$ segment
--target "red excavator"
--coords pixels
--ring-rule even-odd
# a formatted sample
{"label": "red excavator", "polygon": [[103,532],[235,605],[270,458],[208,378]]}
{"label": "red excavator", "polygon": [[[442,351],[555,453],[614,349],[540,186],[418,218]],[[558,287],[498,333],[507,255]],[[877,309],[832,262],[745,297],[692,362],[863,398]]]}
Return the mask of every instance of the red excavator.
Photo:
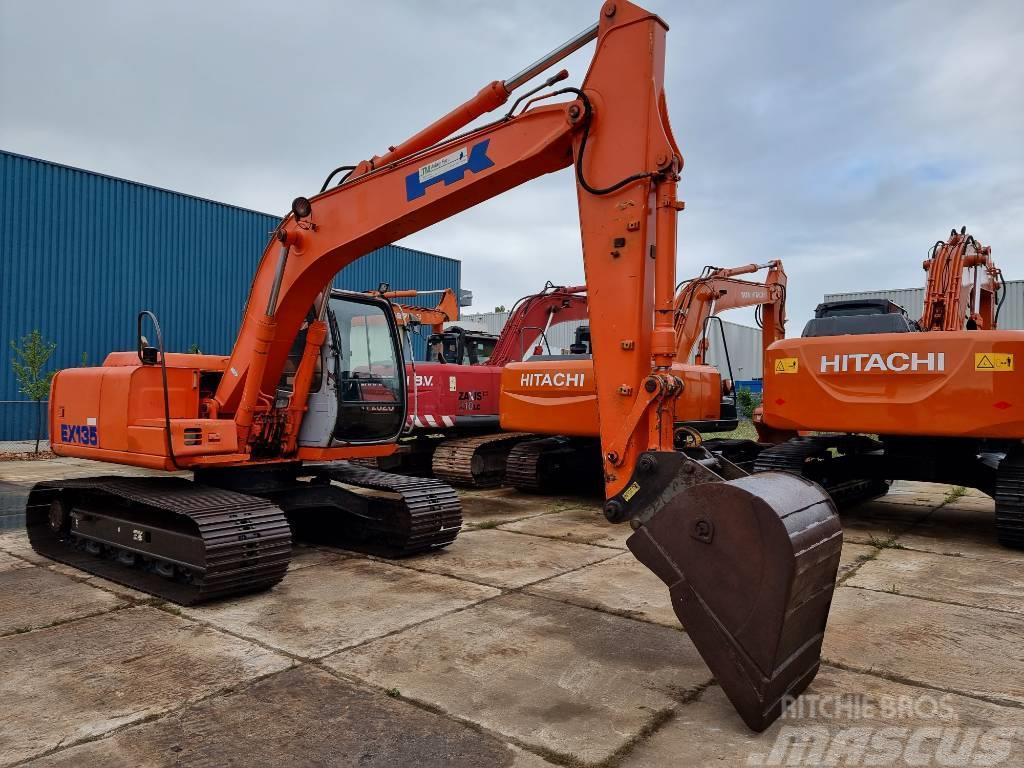
{"label": "red excavator", "polygon": [[[520,490],[539,493],[586,492],[602,484],[600,435],[594,363],[589,353],[590,328],[579,328],[573,355],[538,356],[506,367],[501,386],[501,422],[504,429],[549,435],[543,438],[519,442],[508,456],[507,481]],[[673,420],[677,447],[700,446],[703,434],[732,431],[739,425],[727,344],[719,313],[731,309],[754,306],[762,334],[763,349],[785,336],[785,302],[787,278],[780,260],[731,268],[705,267],[700,276],[678,284],[674,302],[675,360],[672,371],[684,384],[683,394],[675,400]],[[719,439],[707,444],[740,466],[752,463],[761,447],[749,440]],[[717,322],[720,342],[726,375],[704,363]],[[743,280],[737,276],[755,273],[767,269],[763,281]]]}
{"label": "red excavator", "polygon": [[[992,261],[991,250],[962,229],[933,244],[923,265],[927,275],[924,310],[920,319],[909,318],[903,308],[885,299],[835,301],[820,304],[799,338],[781,340],[770,347],[766,367],[761,431],[776,441],[779,436],[791,438],[758,456],[757,470],[793,472],[830,486],[859,481],[874,484],[878,493],[886,492],[890,480],[905,479],[957,484],[981,489],[996,499],[996,535],[1004,546],[1024,549],[1024,420],[1020,396],[1024,388],[1024,367],[1015,364],[1024,354],[1024,331],[997,331],[999,308],[1005,295],[1001,270]],[[797,436],[799,430],[818,434]]]}
{"label": "red excavator", "polygon": [[[542,175],[572,167],[578,201],[608,518],[631,523],[630,550],[668,585],[675,611],[686,628],[679,644],[693,643],[746,723],[760,731],[816,676],[843,536],[832,502],[818,485],[789,473],[748,474],[704,448],[674,449],[674,411],[684,383],[674,366],[677,188],[683,158],[670,129],[664,79],[667,25],[657,16],[625,0],[604,3],[597,22],[520,73],[485,86],[477,95],[386,153],[331,173],[320,195],[296,198],[259,262],[236,343],[229,357],[167,353],[153,313],[141,313],[138,350],[110,354],[100,367],[61,370],[53,379],[48,418],[55,453],[164,470],[190,470],[193,477],[55,479],[32,488],[26,514],[31,545],[44,555],[180,602],[193,602],[271,587],[284,576],[290,555],[290,524],[331,523],[354,541],[382,544],[403,553],[449,544],[459,531],[459,506],[452,490],[435,479],[409,478],[352,466],[346,459],[392,454],[406,419],[405,373],[394,316],[384,299],[329,290],[334,274],[360,256]],[[597,47],[582,86],[549,89],[567,77],[564,69],[524,94],[499,118],[459,133],[535,76],[592,40]],[[284,382],[289,353],[301,348],[293,377]],[[141,342],[144,319],[152,323],[156,346]],[[273,103],[287,120],[293,105],[285,97]]]}

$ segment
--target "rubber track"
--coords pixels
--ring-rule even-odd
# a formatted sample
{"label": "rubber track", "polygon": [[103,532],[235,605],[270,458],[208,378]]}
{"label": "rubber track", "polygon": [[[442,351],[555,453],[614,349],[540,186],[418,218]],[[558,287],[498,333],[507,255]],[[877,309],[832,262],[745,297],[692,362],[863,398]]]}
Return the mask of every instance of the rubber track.
{"label": "rubber track", "polygon": [[[798,437],[762,451],[754,462],[754,472],[781,471],[806,477],[805,466],[807,459],[824,455],[829,447],[824,442],[820,442],[808,437]],[[850,480],[823,486],[838,507],[847,507],[885,494],[889,488],[887,482],[883,491],[880,484],[885,481],[867,480]],[[815,478],[810,477],[806,478],[817,482]]]}
{"label": "rubber track", "polygon": [[[283,511],[262,498],[202,485],[178,477],[125,478],[121,476],[40,482],[33,487],[26,505],[26,526],[34,551],[75,568],[182,605],[187,605],[271,588],[285,576],[291,556],[291,532]],[[88,501],[93,508],[105,502],[117,504],[113,511],[120,517],[131,519],[133,507],[166,518],[166,526],[175,530],[192,529],[204,546],[206,567],[189,582],[168,579],[151,571],[85,552],[68,539],[61,539],[49,526],[48,515],[51,501],[63,495],[70,500]]]}
{"label": "rubber track", "polygon": [[997,473],[994,498],[996,531],[999,543],[1009,548],[1024,549],[1024,453],[1015,452],[1009,454],[1000,462]]}
{"label": "rubber track", "polygon": [[[485,435],[445,440],[434,451],[432,465],[434,476],[447,482],[466,487],[479,488],[495,487],[501,484],[505,476],[505,466],[508,453],[517,443],[537,436],[527,433],[493,433]],[[474,457],[494,458],[494,454],[505,454],[498,463],[500,468],[474,474],[473,469]]]}
{"label": "rubber track", "polygon": [[401,557],[444,547],[452,543],[461,529],[462,523],[461,503],[454,489],[439,480],[394,474],[347,462],[337,462],[330,465],[307,465],[306,469],[317,475],[355,487],[398,494],[401,499],[390,503],[387,499],[374,501],[382,518],[401,520],[400,525],[388,527],[388,556]]}

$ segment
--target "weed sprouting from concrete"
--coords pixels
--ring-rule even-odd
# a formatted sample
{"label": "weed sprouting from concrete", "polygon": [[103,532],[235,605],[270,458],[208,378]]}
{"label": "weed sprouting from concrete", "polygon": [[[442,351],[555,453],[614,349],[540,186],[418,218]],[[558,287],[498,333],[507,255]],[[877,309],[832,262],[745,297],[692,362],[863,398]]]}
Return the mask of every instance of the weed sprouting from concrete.
{"label": "weed sprouting from concrete", "polygon": [[891,549],[902,550],[907,548],[905,546],[897,542],[895,535],[886,539],[881,539],[871,534],[868,541],[868,545],[881,549]]}
{"label": "weed sprouting from concrete", "polygon": [[900,594],[900,590],[897,584],[894,583],[884,591],[888,593],[896,595]]}
{"label": "weed sprouting from concrete", "polygon": [[385,690],[385,694],[392,698],[398,698],[402,695],[398,688],[393,687]]}
{"label": "weed sprouting from concrete", "polygon": [[946,495],[942,504],[949,504],[966,495],[968,491],[964,486],[954,486]]}

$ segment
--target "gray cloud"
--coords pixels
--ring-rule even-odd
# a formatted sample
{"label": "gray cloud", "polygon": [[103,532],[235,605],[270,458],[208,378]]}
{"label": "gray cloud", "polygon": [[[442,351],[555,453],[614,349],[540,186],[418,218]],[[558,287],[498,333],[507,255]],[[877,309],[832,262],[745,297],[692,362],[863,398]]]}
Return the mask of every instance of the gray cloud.
{"label": "gray cloud", "polygon": [[[1024,277],[1024,91],[1018,54],[1024,45],[1024,7],[1014,1],[988,2],[727,3],[649,1],[669,23],[668,87],[673,126],[687,160],[680,192],[688,206],[679,223],[679,275],[695,274],[706,263],[731,264],[782,256],[790,273],[793,334],[825,291],[921,285],[924,249],[952,227],[964,224],[993,247],[1009,277]],[[60,2],[0,3],[0,147],[266,211],[282,212],[295,194],[315,192],[329,168],[370,156],[411,134],[492,79],[504,78],[597,18],[598,1],[542,2],[211,3]],[[464,285],[475,290],[479,310],[510,302],[545,282],[577,282],[583,278],[572,175],[561,171],[407,239],[406,244],[463,259]],[[590,49],[567,62],[576,83],[583,77]]]}

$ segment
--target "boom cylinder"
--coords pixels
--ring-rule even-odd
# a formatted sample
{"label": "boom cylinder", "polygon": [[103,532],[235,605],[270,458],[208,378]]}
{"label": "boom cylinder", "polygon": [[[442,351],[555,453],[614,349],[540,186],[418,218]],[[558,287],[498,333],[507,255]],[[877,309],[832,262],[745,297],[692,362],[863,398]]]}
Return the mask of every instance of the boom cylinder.
{"label": "boom cylinder", "polygon": [[511,92],[598,37],[598,24],[595,23],[505,81],[494,81],[483,87],[475,96],[397,146],[389,148],[387,153],[362,162],[354,172],[354,176],[365,174],[372,170],[394,162],[434,145],[467,125],[479,117],[497,108],[506,102]]}
{"label": "boom cylinder", "polygon": [[503,82],[506,92],[510,93],[536,76],[597,38],[599,25],[595,23],[536,61]]}

